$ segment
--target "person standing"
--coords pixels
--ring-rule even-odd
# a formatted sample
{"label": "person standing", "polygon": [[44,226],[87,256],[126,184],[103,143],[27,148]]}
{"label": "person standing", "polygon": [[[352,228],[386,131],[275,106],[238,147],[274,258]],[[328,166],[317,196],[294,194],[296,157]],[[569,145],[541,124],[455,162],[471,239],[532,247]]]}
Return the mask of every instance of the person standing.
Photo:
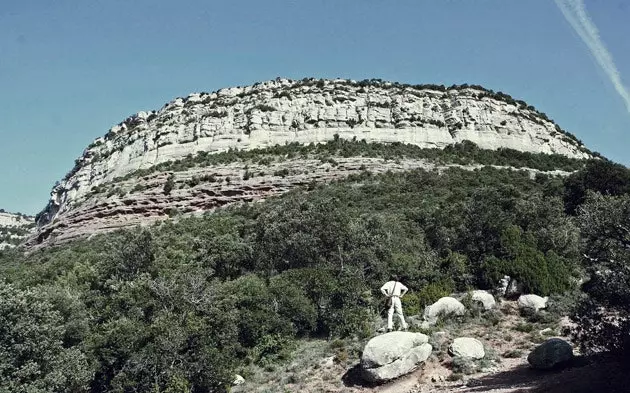
{"label": "person standing", "polygon": [[389,281],[380,288],[381,292],[389,299],[389,307],[388,314],[387,331],[389,332],[393,330],[393,314],[396,313],[400,319],[402,329],[406,331],[408,326],[405,321],[402,309],[401,298],[409,289],[399,281],[397,277],[393,276],[391,281]]}

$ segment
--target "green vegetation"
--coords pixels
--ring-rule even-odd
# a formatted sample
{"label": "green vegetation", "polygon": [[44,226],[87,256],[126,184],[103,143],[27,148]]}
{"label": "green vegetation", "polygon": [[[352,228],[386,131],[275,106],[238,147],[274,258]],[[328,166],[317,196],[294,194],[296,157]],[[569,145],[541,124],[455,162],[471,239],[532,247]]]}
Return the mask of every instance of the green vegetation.
{"label": "green vegetation", "polygon": [[[60,391],[57,376],[66,375],[73,380],[62,382],[67,391],[112,392],[144,391],[165,392],[224,391],[237,370],[251,364],[269,371],[288,360],[297,338],[314,337],[368,339],[374,332],[374,320],[385,312],[377,288],[394,273],[411,288],[405,305],[416,313],[443,294],[475,288],[492,288],[506,271],[540,295],[566,292],[579,274],[593,274],[586,288],[591,296],[578,315],[581,330],[576,337],[587,349],[600,345],[622,349],[627,326],[629,241],[630,196],[604,196],[592,192],[590,182],[585,185],[587,196],[574,217],[565,212],[569,189],[581,172],[566,180],[547,176],[530,177],[527,172],[485,167],[474,171],[452,168],[438,173],[419,170],[404,173],[375,175],[365,172],[329,185],[314,185],[259,203],[233,207],[200,217],[182,217],[147,228],[112,233],[24,255],[17,250],[0,252],[0,275],[3,279],[0,331],[14,332],[1,337],[3,348],[18,334],[38,334],[51,331],[49,340],[26,354],[9,351],[1,369],[0,390],[14,391],[16,384],[37,384],[41,392]],[[613,325],[594,315],[601,306],[623,314],[625,323]],[[351,152],[363,143],[340,141],[308,148]],[[517,330],[532,331],[552,320],[541,313]],[[349,349],[335,343],[335,361],[343,363],[350,357]],[[23,332],[10,329],[16,321],[30,328]],[[25,309],[23,297],[29,295],[28,305],[42,311]],[[28,363],[32,374],[15,371]],[[612,341],[600,324],[615,331]],[[405,153],[410,146],[393,146]],[[544,339],[532,333],[531,341]],[[590,258],[581,265],[582,253]]]}
{"label": "green vegetation", "polygon": [[391,160],[402,159],[423,159],[440,164],[511,166],[517,168],[529,168],[545,171],[558,170],[575,171],[583,167],[586,161],[570,158],[556,154],[530,153],[509,149],[490,150],[482,149],[468,140],[442,149],[424,149],[414,145],[398,143],[367,143],[366,141],[346,140],[338,138],[323,144],[302,145],[298,143],[285,144],[263,149],[241,150],[230,149],[226,152],[212,153],[201,151],[195,156],[190,155],[180,160],[164,162],[149,168],[134,171],[122,177],[115,178],[112,182],[96,186],[92,190],[93,194],[104,192],[116,183],[138,177],[142,177],[159,172],[179,172],[198,167],[209,167],[237,162],[246,164],[257,163],[263,165],[268,164],[275,160],[287,160],[295,157],[319,159],[323,162],[337,163],[332,157],[371,157]]}
{"label": "green vegetation", "polygon": [[5,243],[18,246],[17,245],[21,243],[23,239],[30,231],[36,224],[29,224],[25,225],[13,227],[0,227],[0,244]]}

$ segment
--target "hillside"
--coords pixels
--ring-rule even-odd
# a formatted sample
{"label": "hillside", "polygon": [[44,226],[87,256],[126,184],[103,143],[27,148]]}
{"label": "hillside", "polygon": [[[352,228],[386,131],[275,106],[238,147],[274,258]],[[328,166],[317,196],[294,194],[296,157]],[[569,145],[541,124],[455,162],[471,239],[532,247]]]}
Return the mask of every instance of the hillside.
{"label": "hillside", "polygon": [[[528,353],[549,336],[568,338],[562,327],[571,327],[570,343],[583,354],[604,349],[623,351],[627,325],[606,319],[611,311],[627,320],[628,278],[623,267],[629,260],[627,232],[630,207],[630,170],[603,160],[593,160],[567,177],[513,168],[530,156],[511,151],[502,159],[511,164],[504,168],[488,165],[474,169],[468,166],[375,173],[367,170],[327,183],[306,184],[255,204],[238,204],[201,216],[180,216],[143,228],[130,228],[22,253],[17,250],[0,251],[0,323],[3,329],[2,386],[46,386],[45,392],[256,392],[316,391],[343,392],[414,392],[481,391],[514,392],[521,388],[538,387],[539,391],[613,391],[606,370],[583,367],[584,357],[565,373],[534,371],[527,364]],[[379,287],[395,273],[410,288],[402,303],[412,331],[431,335],[432,354],[419,369],[390,385],[370,386],[351,378],[365,344],[383,330],[386,313]],[[506,273],[519,282],[519,292],[550,296],[548,309],[525,313],[496,291],[497,308],[483,311],[467,303],[467,314],[439,321],[428,329],[422,325],[423,309],[445,295],[464,296],[472,289],[494,290]],[[446,349],[452,340],[465,335],[482,341],[487,356],[473,363],[450,355]],[[462,152],[449,148],[439,152],[486,161],[497,160],[500,153],[476,150],[465,143]],[[351,148],[354,144],[340,140],[318,148]],[[230,389],[236,373],[245,377],[244,385]],[[598,299],[622,299],[600,308]],[[594,380],[573,380],[580,375],[597,375]],[[22,370],[26,351],[30,367]],[[590,279],[580,292],[577,282]],[[607,370],[617,370],[621,363],[614,362]]]}
{"label": "hillside", "polygon": [[[431,151],[462,143],[472,143],[482,150],[510,149],[517,152],[563,156],[573,160],[591,157],[591,153],[575,138],[525,102],[475,86],[406,85],[375,80],[359,82],[343,80],[277,80],[251,86],[223,89],[213,93],[198,93],[171,101],[158,111],[140,112],[114,127],[103,137],[94,141],[75,162],[75,166],[52,190],[49,203],[37,217],[38,234],[30,240],[29,245],[54,244],[90,234],[161,220],[180,213],[199,213],[236,202],[263,199],[311,182],[330,181],[363,171],[398,171],[462,163],[455,157],[446,162],[434,162],[438,155]],[[370,144],[405,144],[419,148],[414,150],[359,149],[327,152],[297,147],[330,142],[338,139]],[[489,164],[469,156],[464,165]],[[529,158],[531,168],[537,170],[536,159]],[[393,154],[399,162],[387,161]],[[547,164],[546,170],[559,169]],[[293,148],[280,149],[288,143]],[[496,164],[510,166],[507,161]],[[235,151],[253,153],[249,156]]]}
{"label": "hillside", "polygon": [[6,212],[2,209],[0,209],[0,250],[17,246],[19,244],[32,233],[35,226],[34,217],[28,216],[18,213],[19,214],[14,214]]}

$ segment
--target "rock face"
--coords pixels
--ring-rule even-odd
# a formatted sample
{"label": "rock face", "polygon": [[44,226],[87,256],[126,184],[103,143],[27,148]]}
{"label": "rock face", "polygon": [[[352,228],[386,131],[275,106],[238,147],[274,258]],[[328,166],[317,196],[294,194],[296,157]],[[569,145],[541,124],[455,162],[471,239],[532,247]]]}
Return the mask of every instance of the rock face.
{"label": "rock face", "polygon": [[428,341],[428,337],[422,333],[400,332],[392,332],[380,335],[370,340],[366,345],[363,351],[361,359],[361,367],[363,378],[369,382],[383,382],[406,374],[412,371],[416,368],[430,356],[432,348]]}
{"label": "rock face", "polygon": [[531,309],[535,311],[546,308],[546,304],[548,300],[548,297],[541,297],[537,295],[529,294],[527,295],[522,295],[518,298],[518,302],[519,308]]}
{"label": "rock face", "polygon": [[28,216],[21,214],[16,214],[8,213],[0,209],[0,250],[14,247],[21,243],[32,231],[34,227],[34,217]]}
{"label": "rock face", "polygon": [[551,338],[538,346],[529,354],[527,360],[533,368],[546,370],[555,368],[567,363],[573,358],[573,350],[571,345],[562,339],[556,338]]}
{"label": "rock face", "polygon": [[473,338],[467,337],[461,337],[455,339],[449,347],[449,352],[452,356],[457,357],[461,357],[475,359],[482,359],[485,355],[483,344],[478,340]]}
{"label": "rock face", "polygon": [[[326,142],[336,137],[386,143],[399,142],[430,148],[442,148],[468,139],[484,149],[510,148],[530,152],[556,153],[576,158],[587,158],[591,154],[573,137],[533,108],[502,93],[495,93],[476,86],[443,87],[430,85],[414,86],[377,82],[357,82],[342,80],[300,80],[278,79],[250,86],[224,89],[211,93],[197,93],[171,101],[158,111],[137,113],[109,130],[105,136],[94,141],[75,162],[73,169],[53,188],[48,205],[37,217],[39,232],[33,243],[74,238],[78,232],[83,234],[137,224],[168,217],[167,211],[199,212],[237,201],[253,200],[286,191],[291,182],[272,179],[209,187],[181,193],[165,198],[152,188],[170,174],[125,177],[160,164],[208,153],[226,152],[230,149],[250,150],[295,142],[302,144]],[[232,180],[243,178],[244,167],[225,165],[208,171],[205,175],[223,176]],[[107,198],[94,198],[102,185],[111,183],[121,184]],[[196,174],[178,172],[176,182]],[[143,195],[142,201],[126,192],[125,188]],[[152,191],[143,193],[145,187]]]}
{"label": "rock face", "polygon": [[430,324],[436,323],[439,317],[443,315],[463,315],[466,311],[465,307],[461,302],[456,299],[452,297],[443,297],[431,305],[426,307],[423,314],[424,320]]}
{"label": "rock face", "polygon": [[489,310],[495,307],[496,303],[493,295],[484,290],[474,290],[471,294],[472,299],[474,302],[478,302],[482,304],[485,310]]}

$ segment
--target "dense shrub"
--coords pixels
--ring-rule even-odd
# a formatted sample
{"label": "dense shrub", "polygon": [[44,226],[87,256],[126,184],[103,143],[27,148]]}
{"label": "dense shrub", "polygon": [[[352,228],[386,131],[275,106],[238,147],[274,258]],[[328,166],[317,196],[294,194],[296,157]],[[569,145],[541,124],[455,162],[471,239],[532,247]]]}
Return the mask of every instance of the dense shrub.
{"label": "dense shrub", "polygon": [[71,393],[88,391],[87,384],[93,377],[85,355],[76,346],[64,346],[62,339],[66,333],[62,316],[53,307],[46,297],[46,293],[36,290],[21,290],[11,285],[0,281],[0,353],[0,391],[12,392],[49,393],[64,392]]}
{"label": "dense shrub", "polygon": [[[201,217],[179,217],[177,221],[165,221],[150,228],[115,232],[24,255],[16,251],[0,252],[0,272],[17,292],[32,287],[45,288],[45,303],[58,330],[59,352],[78,351],[95,375],[79,387],[95,392],[136,390],[140,391],[221,391],[231,379],[237,366],[252,362],[265,366],[285,360],[295,338],[310,336],[337,337],[370,337],[374,320],[385,312],[378,289],[394,273],[411,289],[404,298],[406,314],[422,313],[423,307],[450,293],[476,287],[489,287],[504,274],[514,275],[532,290],[542,294],[564,291],[577,267],[573,262],[579,254],[576,224],[564,212],[562,182],[550,176],[531,178],[529,173],[491,168],[473,171],[454,169],[432,172],[419,170],[396,174],[362,174],[323,186],[315,184],[260,203],[232,207]],[[381,147],[340,141],[311,147],[322,153],[343,151],[352,155]],[[596,246],[597,233],[614,235],[603,223],[584,235]],[[407,154],[405,145],[390,145],[397,154]],[[594,246],[587,255],[600,258]],[[616,205],[615,215],[622,218],[624,212]],[[590,219],[603,214],[595,208]],[[205,162],[205,155],[193,158]],[[34,323],[51,324],[33,318]]]}
{"label": "dense shrub", "polygon": [[587,352],[606,350],[627,356],[630,345],[630,266],[630,195],[614,196],[606,196],[591,192],[579,210],[578,220],[584,240],[583,250],[584,256],[583,263],[588,275],[588,281],[582,286],[588,297],[582,300],[574,316],[574,320],[578,323],[575,333],[575,338]]}
{"label": "dense shrub", "polygon": [[575,214],[579,206],[585,202],[588,191],[598,192],[604,195],[620,195],[630,193],[630,169],[623,166],[604,159],[600,160],[593,160],[589,162],[584,169],[573,174],[565,180],[565,187],[564,198],[566,211],[571,214]]}

